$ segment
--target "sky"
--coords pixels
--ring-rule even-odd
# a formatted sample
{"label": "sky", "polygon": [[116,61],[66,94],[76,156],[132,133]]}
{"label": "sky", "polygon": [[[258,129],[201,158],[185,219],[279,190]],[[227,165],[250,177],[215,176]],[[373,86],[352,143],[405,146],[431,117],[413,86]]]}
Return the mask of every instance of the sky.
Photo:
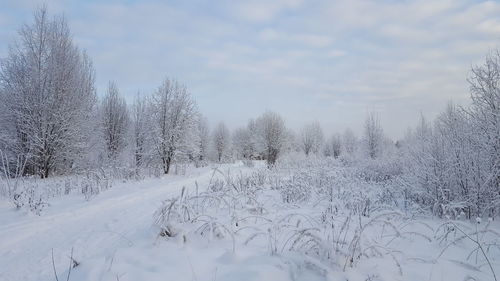
{"label": "sky", "polygon": [[327,135],[350,128],[360,136],[367,113],[376,112],[387,136],[395,140],[404,136],[407,128],[415,125],[421,113],[431,120],[451,101],[459,105],[469,105],[469,87],[467,81],[471,67],[482,63],[486,55],[500,46],[500,1],[444,0],[385,0],[379,1],[357,0],[344,1],[326,0],[253,0],[245,1],[223,0],[145,0],[108,1],[88,0],[47,1],[0,0],[0,58],[5,57],[22,24],[32,22],[33,9],[45,2],[50,14],[65,14],[77,46],[86,50],[93,60],[97,75],[96,84],[99,96],[104,94],[109,80],[116,82],[122,94],[130,103],[139,92],[144,95],[154,92],[166,77],[174,78],[186,85],[196,101],[199,109],[213,125],[223,120],[231,129],[245,124],[268,109],[282,114],[289,127],[296,130],[313,121],[319,121]]}

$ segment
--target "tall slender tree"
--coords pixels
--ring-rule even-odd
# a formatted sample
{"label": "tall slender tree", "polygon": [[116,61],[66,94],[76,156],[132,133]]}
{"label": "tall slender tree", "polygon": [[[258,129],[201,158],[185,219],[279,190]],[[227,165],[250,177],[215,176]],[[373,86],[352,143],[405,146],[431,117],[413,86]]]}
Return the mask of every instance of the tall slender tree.
{"label": "tall slender tree", "polygon": [[378,116],[374,113],[370,113],[367,117],[365,124],[363,140],[365,149],[370,158],[374,159],[379,156],[382,150],[384,139],[382,127],[380,126],[380,122]]}
{"label": "tall slender tree", "polygon": [[102,101],[101,106],[102,127],[107,155],[110,161],[115,162],[126,147],[128,136],[127,134],[130,123],[129,113],[125,99],[119,95],[118,88],[114,82],[109,82],[108,89],[106,94]]}
{"label": "tall slender tree", "polygon": [[215,154],[216,159],[219,163],[229,156],[230,150],[230,134],[228,129],[224,123],[220,122],[213,131],[212,140],[213,150]]}

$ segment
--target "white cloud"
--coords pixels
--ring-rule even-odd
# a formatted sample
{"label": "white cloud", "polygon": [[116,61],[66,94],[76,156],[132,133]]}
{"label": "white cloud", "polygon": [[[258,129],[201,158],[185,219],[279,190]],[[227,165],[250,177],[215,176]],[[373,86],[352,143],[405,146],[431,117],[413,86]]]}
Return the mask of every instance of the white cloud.
{"label": "white cloud", "polygon": [[273,20],[282,12],[292,9],[296,9],[301,6],[302,0],[276,0],[272,1],[260,0],[251,0],[249,1],[241,1],[234,3],[227,3],[233,7],[229,11],[234,14],[237,18],[252,22],[265,22]]}
{"label": "white cloud", "polygon": [[327,52],[326,56],[330,58],[336,58],[344,56],[348,53],[342,50],[332,49]]}
{"label": "white cloud", "polygon": [[[371,1],[365,0],[337,1],[321,0],[317,1],[283,0],[220,1],[198,0],[193,4],[189,2],[166,2],[153,0],[145,2],[92,2],[73,0],[69,2],[56,1],[48,7],[53,11],[64,11],[80,46],[87,49],[95,62],[99,89],[104,89],[108,80],[115,80],[124,94],[132,97],[138,89],[147,92],[153,91],[165,76],[173,76],[189,85],[201,108],[213,120],[228,118],[236,122],[243,122],[267,109],[277,110],[292,122],[307,116],[312,119],[330,120],[334,129],[359,126],[367,110],[375,108],[381,112],[386,130],[393,137],[399,137],[420,111],[434,115],[451,98],[462,101],[468,98],[466,78],[471,65],[481,62],[488,51],[498,47],[500,40],[500,3],[492,1],[450,0]],[[29,20],[31,10],[39,1],[24,0],[18,5],[10,5],[0,12],[0,50],[6,50],[4,26],[18,25]],[[9,25],[3,23],[1,14],[9,14]],[[390,118],[397,113],[399,118]]]}

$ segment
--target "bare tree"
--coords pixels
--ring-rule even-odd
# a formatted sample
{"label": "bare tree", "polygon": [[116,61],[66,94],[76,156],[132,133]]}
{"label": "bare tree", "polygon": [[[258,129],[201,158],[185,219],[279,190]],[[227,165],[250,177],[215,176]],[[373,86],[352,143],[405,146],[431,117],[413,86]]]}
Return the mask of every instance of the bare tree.
{"label": "bare tree", "polygon": [[230,152],[230,135],[229,131],[226,126],[223,122],[220,122],[214,130],[213,132],[212,139],[213,148],[217,162],[221,162],[227,158]]}
{"label": "bare tree", "polygon": [[120,97],[118,89],[114,82],[109,82],[107,93],[103,99],[101,105],[102,126],[106,151],[109,160],[113,162],[117,160],[118,156],[123,152],[127,144],[127,133],[130,122],[129,115],[126,102],[124,98]]}
{"label": "bare tree", "polygon": [[258,129],[259,134],[259,144],[260,148],[264,155],[266,160],[269,167],[274,165],[285,144],[287,136],[287,132],[284,121],[281,116],[276,113],[268,111],[259,117],[256,121],[256,125]]}
{"label": "bare tree", "polygon": [[300,145],[305,154],[308,155],[311,153],[318,153],[318,152],[322,145],[324,140],[324,136],[319,122],[313,122],[303,127],[300,134]]}
{"label": "bare tree", "polygon": [[62,17],[49,18],[46,8],[43,7],[35,11],[33,24],[23,26],[19,32],[20,39],[10,46],[8,57],[1,61],[0,82],[0,93],[5,112],[1,115],[0,124],[4,143],[14,158],[20,157],[27,160],[26,173],[39,175],[45,178],[55,171],[62,172],[73,167],[78,160],[87,149],[90,127],[90,121],[94,120],[96,99],[94,85],[94,71],[90,59],[74,45],[66,20]]}
{"label": "bare tree", "polygon": [[384,140],[383,131],[380,125],[379,119],[377,115],[373,113],[370,113],[367,118],[365,122],[365,127],[363,140],[366,151],[370,158],[374,159],[379,156],[382,150]]}
{"label": "bare tree", "polygon": [[197,113],[194,102],[188,92],[186,87],[174,80],[166,79],[152,97],[151,102],[151,110],[152,126],[151,131],[154,148],[163,168],[164,173],[168,175],[172,162],[176,159],[186,155],[192,143],[189,137],[196,127],[196,117]]}

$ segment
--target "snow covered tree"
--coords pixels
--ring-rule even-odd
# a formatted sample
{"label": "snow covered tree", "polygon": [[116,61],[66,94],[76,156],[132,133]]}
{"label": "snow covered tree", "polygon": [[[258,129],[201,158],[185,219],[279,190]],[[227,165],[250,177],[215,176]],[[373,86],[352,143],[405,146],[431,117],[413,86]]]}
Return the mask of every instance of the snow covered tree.
{"label": "snow covered tree", "polygon": [[216,161],[221,162],[229,156],[230,152],[230,133],[226,126],[222,121],[216,127],[213,132],[212,139],[213,150],[215,154]]}
{"label": "snow covered tree", "polygon": [[147,137],[149,132],[148,129],[147,101],[138,94],[132,106],[132,119],[133,141],[133,148],[135,166],[140,167],[145,165],[145,157],[147,153]]}
{"label": "snow covered tree", "polygon": [[120,97],[118,89],[114,82],[109,82],[108,88],[106,94],[103,99],[101,105],[101,113],[103,134],[108,160],[115,162],[124,150],[127,144],[128,135],[127,134],[130,123],[128,110],[126,102],[124,98]]}
{"label": "snow covered tree", "polygon": [[233,147],[239,159],[255,159],[259,157],[258,144],[258,129],[255,120],[251,119],[248,123],[246,127],[239,128],[235,130],[233,134],[232,141]]}
{"label": "snow covered tree", "polygon": [[434,214],[440,217],[447,216],[455,217],[463,212],[467,218],[480,217],[487,215],[494,216],[499,210],[500,204],[497,203],[498,187],[494,182],[498,173],[498,168],[490,163],[498,160],[498,155],[491,155],[484,145],[487,141],[483,139],[481,128],[477,123],[471,109],[465,109],[449,104],[446,110],[440,114],[432,127],[422,118],[418,127],[409,136],[405,141],[406,156],[404,177],[412,189],[409,193],[414,201],[427,208]]}
{"label": "snow covered tree", "polygon": [[78,49],[74,43],[67,23],[64,17],[49,18],[46,8],[43,7],[35,11],[33,24],[23,26],[19,32],[19,40],[10,46],[7,57],[1,61],[0,80],[0,100],[4,107],[0,119],[0,128],[2,140],[12,158],[21,158],[26,160],[26,174],[38,175],[45,178],[54,173],[62,173],[74,167],[88,147],[88,141],[92,121],[94,121],[96,100],[94,85],[94,70],[91,62],[85,53]]}
{"label": "snow covered tree", "polygon": [[346,129],[342,137],[342,144],[341,146],[343,150],[346,154],[351,155],[355,152],[357,148],[358,140],[352,130],[348,129]]}
{"label": "snow covered tree", "polygon": [[197,113],[195,104],[187,90],[187,88],[175,80],[165,79],[160,87],[154,94],[150,101],[151,113],[151,128],[152,140],[156,154],[161,164],[165,174],[169,173],[172,162],[187,155],[193,144],[189,137],[196,127],[196,117]]}
{"label": "snow covered tree", "polygon": [[330,157],[338,158],[340,156],[342,148],[342,140],[340,135],[338,134],[333,134],[328,140],[325,144],[324,148],[324,152],[325,156]]}
{"label": "snow covered tree", "polygon": [[314,122],[303,127],[300,134],[300,145],[305,154],[308,155],[311,153],[317,153],[321,147],[324,140],[324,136],[319,122]]}
{"label": "snow covered tree", "polygon": [[197,124],[198,146],[198,161],[205,161],[208,159],[209,151],[209,147],[210,141],[209,137],[210,131],[209,132],[208,122],[205,117],[204,117],[200,114],[199,113]]}
{"label": "snow covered tree", "polygon": [[281,116],[276,113],[268,111],[259,117],[256,121],[256,126],[258,129],[259,143],[260,149],[265,157],[266,160],[269,167],[275,164],[276,161],[283,149],[287,140],[287,132],[284,121]]}
{"label": "snow covered tree", "polygon": [[473,67],[471,76],[469,78],[472,106],[466,111],[471,118],[472,128],[474,128],[475,144],[481,152],[480,155],[482,166],[481,178],[483,179],[482,186],[497,194],[500,194],[500,54],[498,50],[487,56],[484,65]]}
{"label": "snow covered tree", "polygon": [[249,131],[245,128],[238,128],[233,132],[232,137],[232,145],[235,151],[237,159],[249,159],[252,152],[251,139]]}
{"label": "snow covered tree", "polygon": [[250,119],[247,124],[246,128],[248,132],[249,136],[248,143],[248,155],[249,159],[254,159],[261,158],[262,155],[260,153],[258,148],[259,136],[259,130],[258,125],[254,119]]}
{"label": "snow covered tree", "polygon": [[377,115],[373,113],[370,113],[367,118],[365,122],[363,141],[365,150],[369,157],[373,159],[380,156],[383,147],[384,139],[383,131],[380,125],[379,119]]}

